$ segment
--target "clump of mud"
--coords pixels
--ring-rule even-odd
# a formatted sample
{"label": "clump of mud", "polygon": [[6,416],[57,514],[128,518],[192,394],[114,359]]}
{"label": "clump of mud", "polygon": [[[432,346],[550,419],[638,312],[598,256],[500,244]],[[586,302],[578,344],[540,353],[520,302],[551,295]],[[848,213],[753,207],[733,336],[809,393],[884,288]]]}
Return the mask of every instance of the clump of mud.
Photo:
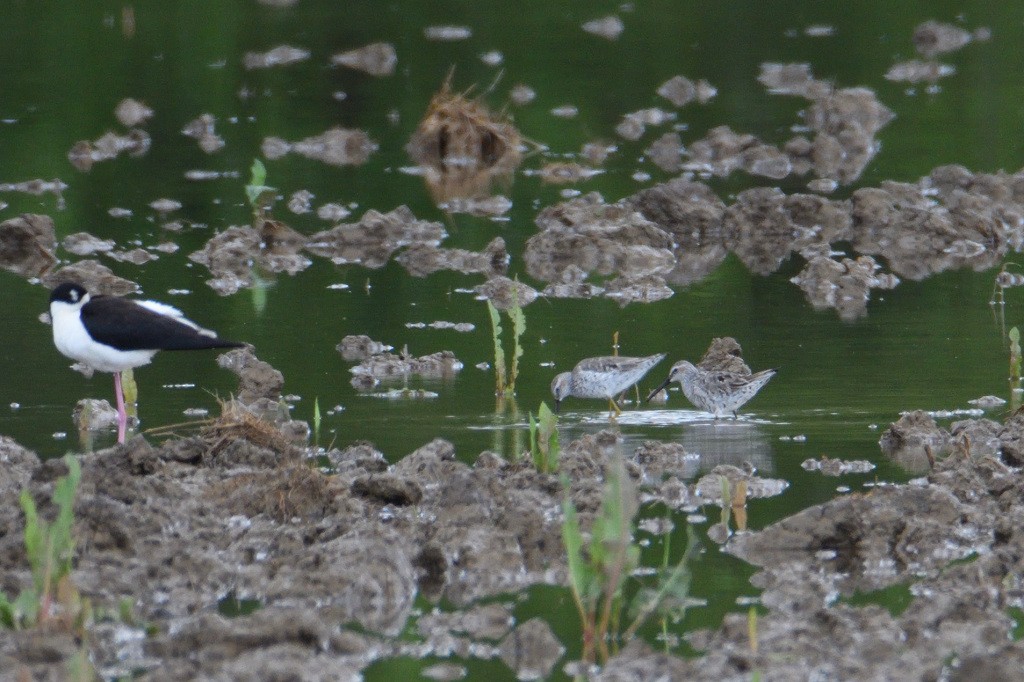
{"label": "clump of mud", "polygon": [[492,113],[480,99],[468,99],[469,91],[462,93],[452,93],[449,79],[431,101],[424,116],[406,147],[408,154],[423,170],[427,186],[435,202],[442,203],[457,198],[467,198],[488,196],[494,183],[510,183],[512,174],[521,162],[520,146],[522,141],[519,131],[504,117]]}
{"label": "clump of mud", "polygon": [[538,292],[528,285],[501,275],[495,275],[482,284],[475,287],[479,299],[489,301],[497,310],[508,311],[516,307],[522,308],[532,303],[538,297]]}
{"label": "clump of mud", "polygon": [[451,270],[465,274],[482,274],[489,277],[506,274],[510,260],[504,241],[501,237],[495,237],[480,253],[461,249],[445,249],[426,244],[413,245],[406,249],[394,259],[412,275],[418,277],[425,277],[441,270]]}
{"label": "clump of mud", "polygon": [[142,289],[135,282],[115,275],[112,270],[98,261],[90,259],[86,259],[48,272],[41,278],[41,283],[50,290],[63,282],[73,282],[82,286],[94,295],[114,295],[121,296],[138,293]]}
{"label": "clump of mud", "polygon": [[[499,658],[522,675],[548,675],[563,658],[565,646],[541,620],[517,623],[499,597],[533,584],[566,584],[560,512],[564,495],[573,501],[586,532],[600,507],[603,481],[613,458],[624,456],[642,499],[693,512],[703,505],[729,505],[739,531],[720,534],[726,550],[761,568],[752,583],[762,590],[756,647],[751,647],[748,614],[728,614],[722,628],[686,637],[703,655],[699,660],[657,653],[636,642],[613,657],[594,679],[648,679],[659,674],[681,679],[732,679],[756,670],[770,678],[804,678],[809,674],[848,679],[937,676],[956,665],[948,652],[973,665],[1008,665],[1024,657],[1007,636],[1014,624],[1005,609],[1023,598],[1015,577],[1021,572],[1024,490],[1017,470],[1024,420],[1016,414],[1004,426],[980,420],[953,428],[967,442],[999,441],[992,453],[940,458],[927,478],[842,497],[753,532],[742,530],[747,498],[780,494],[786,483],[758,476],[751,466],[715,465],[677,443],[645,442],[629,455],[619,434],[608,430],[564,444],[560,479],[484,451],[472,466],[459,460],[451,443],[436,439],[392,464],[368,442],[325,453],[331,469],[319,470],[275,425],[229,404],[221,416],[195,436],[153,445],[141,437],[82,458],[83,478],[75,511],[78,542],[73,580],[96,608],[112,609],[127,597],[150,634],[128,623],[97,625],[83,643],[101,674],[157,669],[179,678],[252,677],[267,675],[356,674],[375,661],[396,656]],[[10,500],[26,485],[48,515],[50,491],[64,464],[46,463],[8,439],[0,439],[0,493]],[[60,669],[77,648],[58,633],[34,633],[34,645],[16,634],[0,637],[0,664],[39,676]],[[14,594],[31,580],[21,542],[22,517],[13,504],[0,507],[0,589]],[[851,598],[909,584],[912,598],[901,612],[851,603]],[[255,612],[228,619],[215,613],[223,599],[258,600]],[[451,606],[421,615],[415,629],[407,628],[418,597]],[[714,345],[716,361],[736,365],[738,350],[724,339]],[[357,340],[345,345],[371,352],[377,346]],[[721,499],[723,479],[731,499]]]}
{"label": "clump of mud", "polygon": [[311,136],[295,142],[289,142],[277,137],[266,137],[262,144],[262,153],[267,159],[276,160],[290,153],[295,153],[310,159],[336,166],[363,165],[378,146],[365,131],[354,129],[345,129],[336,127],[316,136]]}
{"label": "clump of mud", "polygon": [[203,151],[209,155],[222,149],[225,145],[223,138],[217,134],[215,129],[216,119],[212,114],[204,113],[184,126],[181,131],[184,136],[195,139]]}
{"label": "clump of mud", "polygon": [[591,193],[545,209],[535,219],[541,231],[528,240],[523,258],[528,272],[532,277],[549,282],[579,282],[579,272],[604,276],[615,274],[628,278],[654,277],[653,283],[672,270],[675,263],[673,252],[675,244],[670,234],[625,203],[606,204],[600,195]]}
{"label": "clump of mud", "polygon": [[380,42],[334,55],[331,60],[332,64],[339,65],[358,70],[374,76],[389,76],[393,74],[398,62],[397,56],[394,46],[389,43]]}
{"label": "clump of mud", "polygon": [[394,252],[401,248],[421,245],[437,247],[447,234],[441,223],[418,220],[407,207],[401,206],[386,214],[373,210],[367,211],[358,223],[340,224],[329,230],[317,233],[309,237],[305,249],[312,254],[330,259],[335,264],[357,263],[372,269],[378,269],[386,264]]}
{"label": "clump of mud", "polygon": [[124,98],[115,108],[115,116],[122,125],[129,128],[143,124],[151,118],[154,114],[154,110],[142,102],[131,98]]}
{"label": "clump of mud", "polygon": [[57,244],[53,220],[47,216],[36,214],[23,214],[0,223],[0,267],[22,277],[38,277],[57,263],[55,253]]}
{"label": "clump of mud", "polygon": [[304,61],[310,57],[310,53],[307,49],[286,45],[281,45],[264,52],[247,52],[243,58],[243,65],[248,70],[269,68],[288,65]]}
{"label": "clump of mud", "polygon": [[144,155],[149,151],[151,144],[151,137],[146,131],[139,128],[133,128],[123,135],[110,131],[93,141],[83,140],[75,143],[68,153],[68,159],[77,170],[85,172],[90,170],[95,163],[114,159],[124,152],[133,157],[139,157]]}
{"label": "clump of mud", "polygon": [[[351,382],[357,389],[366,390],[375,388],[382,380],[400,380],[406,383],[412,376],[427,379],[449,379],[461,370],[464,366],[451,351],[442,351],[419,357],[413,357],[405,347],[400,353],[392,353],[392,346],[375,341],[364,335],[357,336],[345,336],[336,348],[345,360],[359,362],[350,370],[354,376]],[[408,397],[416,397],[415,393]]]}

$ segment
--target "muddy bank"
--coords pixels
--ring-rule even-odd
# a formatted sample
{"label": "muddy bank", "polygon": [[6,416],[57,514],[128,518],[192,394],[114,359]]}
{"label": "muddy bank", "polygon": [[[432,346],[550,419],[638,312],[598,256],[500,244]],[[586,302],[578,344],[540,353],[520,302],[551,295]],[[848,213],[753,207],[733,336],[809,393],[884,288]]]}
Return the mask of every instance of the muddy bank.
{"label": "muddy bank", "polygon": [[[75,508],[77,548],[73,581],[99,612],[112,613],[126,599],[135,613],[131,623],[109,618],[91,627],[84,644],[103,676],[142,671],[138,679],[264,679],[267,673],[306,679],[355,679],[373,662],[397,656],[501,659],[524,679],[562,669],[578,643],[559,642],[543,619],[516,623],[508,596],[534,584],[565,585],[567,572],[561,534],[561,499],[570,497],[588,528],[600,504],[605,472],[613,457],[625,456],[627,473],[640,485],[641,499],[691,513],[720,503],[721,478],[743,487],[748,498],[782,493],[787,485],[747,468],[706,462],[677,443],[647,441],[630,452],[611,429],[565,444],[561,466],[569,487],[527,464],[482,451],[466,464],[448,441],[436,439],[392,463],[369,442],[317,453],[304,446],[306,433],[270,410],[279,387],[269,367],[241,349],[224,358],[241,374],[266,373],[264,389],[250,391],[251,407],[234,404],[197,434],[158,442],[137,435],[126,444],[79,456],[84,474]],[[730,614],[718,630],[690,634],[687,641],[704,655],[696,659],[668,656],[634,643],[593,676],[597,679],[744,679],[757,670],[767,679],[890,679],[955,678],[966,670],[1013,671],[1024,661],[1024,646],[1008,638],[1015,625],[1011,609],[1023,606],[1024,490],[1019,469],[1024,417],[1014,415],[1004,426],[983,419],[957,423],[954,434],[987,433],[996,427],[994,448],[971,447],[970,436],[950,437],[948,453],[925,478],[838,498],[751,533],[712,526],[725,550],[761,568],[752,583],[763,590],[756,643],[752,645],[747,614]],[[0,666],[7,680],[26,670],[38,680],[59,677],[78,646],[66,633],[1,631]],[[67,470],[61,460],[44,461],[7,438],[0,441],[0,494],[11,500],[26,486],[47,517],[54,481]],[[23,514],[14,504],[0,508],[0,589],[14,595],[32,581],[22,540]],[[884,442],[916,443],[909,431],[934,428],[922,417],[904,418]],[[414,640],[397,638],[416,617],[413,604],[420,598],[455,609],[419,615]],[[906,589],[907,606],[895,614],[875,604],[890,589]],[[218,612],[224,602],[252,604],[256,610],[230,619]]]}

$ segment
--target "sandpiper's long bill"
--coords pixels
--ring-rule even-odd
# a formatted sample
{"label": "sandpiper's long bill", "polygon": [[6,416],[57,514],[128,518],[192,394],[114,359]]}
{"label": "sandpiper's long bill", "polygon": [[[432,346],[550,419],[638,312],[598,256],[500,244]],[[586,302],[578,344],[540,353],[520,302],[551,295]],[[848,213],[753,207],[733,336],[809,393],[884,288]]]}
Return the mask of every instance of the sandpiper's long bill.
{"label": "sandpiper's long bill", "polygon": [[122,371],[149,363],[159,350],[191,350],[239,347],[245,344],[217,339],[215,332],[202,328],[185,317],[181,311],[171,306],[153,301],[138,301],[112,296],[91,296],[84,287],[74,283],[62,283],[52,291],[49,304],[54,344],[62,354],[93,369],[113,373],[118,411],[118,442],[124,442],[127,419],[121,382]]}
{"label": "sandpiper's long bill", "polygon": [[665,353],[642,357],[607,356],[588,358],[579,362],[571,372],[563,372],[555,377],[551,385],[551,391],[555,398],[555,412],[559,411],[561,401],[570,396],[581,398],[605,398],[609,400],[610,408],[614,414],[621,414],[621,410],[616,402],[615,398],[638,382],[659,362],[664,359]]}
{"label": "sandpiper's long bill", "polygon": [[769,369],[750,374],[716,370],[706,370],[684,360],[674,364],[666,380],[647,396],[647,402],[658,392],[677,380],[681,385],[683,393],[692,404],[702,410],[711,413],[717,418],[731,414],[735,417],[738,409],[754,397],[759,391],[776,373],[776,369]]}

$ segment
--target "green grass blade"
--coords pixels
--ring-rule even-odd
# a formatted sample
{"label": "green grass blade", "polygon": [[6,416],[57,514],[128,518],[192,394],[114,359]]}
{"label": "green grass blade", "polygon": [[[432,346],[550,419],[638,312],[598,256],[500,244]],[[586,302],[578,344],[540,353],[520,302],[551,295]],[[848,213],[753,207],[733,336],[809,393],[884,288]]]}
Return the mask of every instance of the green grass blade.
{"label": "green grass blade", "polygon": [[511,393],[515,391],[515,386],[519,371],[519,359],[523,355],[524,351],[521,345],[521,340],[526,328],[526,318],[518,302],[518,294],[513,292],[513,307],[507,312],[512,323],[514,348],[512,358],[508,384],[508,389]]}
{"label": "green grass blade", "polygon": [[494,365],[496,381],[496,394],[500,395],[504,394],[506,385],[505,362],[504,354],[501,344],[501,337],[502,331],[499,313],[492,303],[488,300],[487,305],[492,327],[492,335],[494,347]]}
{"label": "green grass blade", "polygon": [[[578,515],[572,502],[567,496],[562,502],[563,515],[562,532],[564,545],[566,549],[569,572],[570,587],[582,616],[584,612],[592,612],[596,598],[593,587],[594,583],[594,572],[585,560],[583,555],[584,539],[580,528]],[[564,487],[568,488],[567,483]]]}
{"label": "green grass blade", "polygon": [[45,572],[45,554],[47,527],[46,522],[39,519],[35,502],[27,488],[20,494],[20,503],[25,516],[24,543],[32,572],[36,591],[42,592]]}

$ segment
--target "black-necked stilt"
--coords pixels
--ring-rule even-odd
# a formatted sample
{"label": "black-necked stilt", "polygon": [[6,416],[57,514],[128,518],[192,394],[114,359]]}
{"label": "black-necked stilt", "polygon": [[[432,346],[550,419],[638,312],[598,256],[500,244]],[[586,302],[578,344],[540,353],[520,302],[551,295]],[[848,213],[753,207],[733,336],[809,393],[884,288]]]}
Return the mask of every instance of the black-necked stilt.
{"label": "black-necked stilt", "polygon": [[240,347],[245,344],[218,339],[214,332],[202,328],[185,317],[181,311],[171,306],[153,301],[138,301],[112,296],[91,296],[86,289],[76,283],[62,283],[52,291],[49,305],[55,346],[64,355],[98,371],[113,372],[118,411],[118,442],[124,442],[127,419],[121,382],[122,371],[149,363],[159,350],[187,350]]}

